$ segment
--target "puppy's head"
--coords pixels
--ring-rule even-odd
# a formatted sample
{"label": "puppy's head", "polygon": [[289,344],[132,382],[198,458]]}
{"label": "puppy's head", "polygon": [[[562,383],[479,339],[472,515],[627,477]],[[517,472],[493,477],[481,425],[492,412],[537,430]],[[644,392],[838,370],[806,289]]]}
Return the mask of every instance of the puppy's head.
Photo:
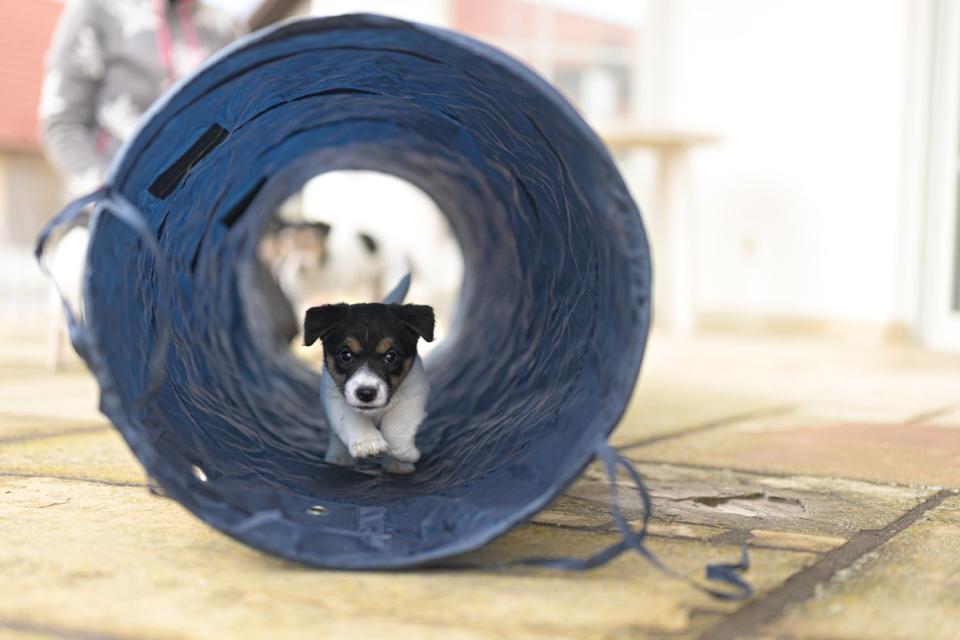
{"label": "puppy's head", "polygon": [[341,303],[310,308],[306,313],[304,323],[304,343],[309,346],[319,339],[323,343],[325,367],[348,403],[360,412],[380,410],[387,405],[408,374],[417,355],[417,344],[420,337],[432,342],[435,321],[433,309],[429,306],[409,304],[404,305],[371,303],[350,305]]}

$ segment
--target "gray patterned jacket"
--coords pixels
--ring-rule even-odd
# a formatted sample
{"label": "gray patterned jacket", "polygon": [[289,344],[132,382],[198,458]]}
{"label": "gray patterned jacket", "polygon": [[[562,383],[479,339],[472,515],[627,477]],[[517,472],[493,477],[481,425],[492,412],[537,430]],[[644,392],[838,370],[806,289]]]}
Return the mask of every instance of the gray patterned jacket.
{"label": "gray patterned jacket", "polygon": [[44,147],[49,159],[64,179],[72,196],[94,189],[101,182],[114,154],[134,129],[139,118],[159,95],[175,80],[190,71],[206,57],[240,35],[239,23],[231,17],[193,0],[67,0],[47,56],[47,67],[39,109]]}

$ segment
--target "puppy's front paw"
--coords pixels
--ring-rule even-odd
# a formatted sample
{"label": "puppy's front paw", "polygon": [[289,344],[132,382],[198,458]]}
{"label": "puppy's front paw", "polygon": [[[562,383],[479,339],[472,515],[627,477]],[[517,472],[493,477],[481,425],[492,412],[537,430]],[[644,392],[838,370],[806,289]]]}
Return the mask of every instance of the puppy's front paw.
{"label": "puppy's front paw", "polygon": [[421,458],[421,452],[416,447],[411,445],[410,447],[402,450],[395,450],[391,449],[390,454],[391,456],[399,461],[411,463],[416,463]]}
{"label": "puppy's front paw", "polygon": [[377,456],[386,453],[388,446],[381,434],[378,433],[374,436],[362,437],[350,442],[348,447],[352,458],[364,458]]}
{"label": "puppy's front paw", "polygon": [[402,475],[407,475],[415,472],[415,465],[412,463],[399,460],[391,456],[387,456],[384,460],[383,465],[383,470],[387,473]]}

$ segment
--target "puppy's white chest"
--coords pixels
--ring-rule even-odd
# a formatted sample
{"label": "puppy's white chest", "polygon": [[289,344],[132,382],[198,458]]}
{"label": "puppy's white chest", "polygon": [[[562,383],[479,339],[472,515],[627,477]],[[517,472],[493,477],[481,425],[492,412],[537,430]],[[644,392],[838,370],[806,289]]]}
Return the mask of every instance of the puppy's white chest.
{"label": "puppy's white chest", "polygon": [[415,436],[426,414],[426,404],[429,392],[429,383],[419,355],[406,378],[383,409],[361,412],[349,405],[327,372],[322,377],[321,394],[326,415],[331,432],[331,439],[326,460],[340,464],[348,464],[356,457],[365,457],[386,454],[384,468],[391,473],[411,473],[414,469],[413,464],[419,459],[420,453],[415,444]]}

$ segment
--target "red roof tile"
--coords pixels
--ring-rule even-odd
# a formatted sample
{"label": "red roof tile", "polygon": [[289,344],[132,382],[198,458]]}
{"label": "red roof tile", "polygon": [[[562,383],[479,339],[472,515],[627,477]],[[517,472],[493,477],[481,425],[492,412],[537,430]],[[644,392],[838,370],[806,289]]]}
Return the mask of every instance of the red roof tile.
{"label": "red roof tile", "polygon": [[35,150],[40,146],[37,113],[43,70],[43,59],[62,7],[62,2],[50,0],[1,0],[0,5],[0,65],[2,82],[0,104],[0,148]]}

